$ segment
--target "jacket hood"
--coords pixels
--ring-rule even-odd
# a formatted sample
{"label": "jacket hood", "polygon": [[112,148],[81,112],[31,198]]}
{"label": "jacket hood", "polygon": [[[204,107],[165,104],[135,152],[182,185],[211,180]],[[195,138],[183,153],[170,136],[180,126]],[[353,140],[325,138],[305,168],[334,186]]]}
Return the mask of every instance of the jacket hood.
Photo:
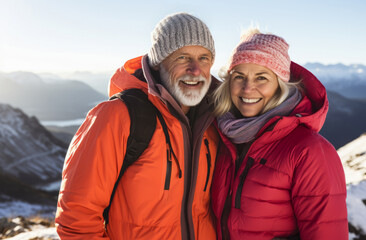
{"label": "jacket hood", "polygon": [[109,97],[110,97],[124,90],[132,88],[137,88],[142,90],[146,93],[147,93],[147,88],[148,90],[147,83],[142,81],[138,79],[134,76],[132,74],[138,69],[142,68],[141,59],[142,61],[143,56],[138,56],[140,57],[137,57],[127,61],[122,67],[116,70],[116,71],[110,80],[109,85],[109,89],[108,93]]}
{"label": "jacket hood", "polygon": [[301,123],[306,125],[310,128],[317,132],[319,132],[324,124],[329,107],[329,103],[327,97],[326,89],[322,84],[313,74],[303,67],[297,64],[292,62],[291,65],[291,72],[293,79],[297,79],[300,80],[303,87],[303,94],[304,98],[293,111],[292,115],[303,116],[299,119]]}
{"label": "jacket hood", "polygon": [[[303,67],[291,61],[291,81],[300,81],[301,90],[303,98],[289,116],[278,116],[273,118],[265,124],[265,125],[256,136],[266,135],[264,142],[267,143],[281,138],[289,133],[296,127],[301,124],[314,131],[319,132],[324,124],[329,106],[325,87],[320,82],[313,74]],[[272,130],[268,131],[268,127],[276,123]]]}

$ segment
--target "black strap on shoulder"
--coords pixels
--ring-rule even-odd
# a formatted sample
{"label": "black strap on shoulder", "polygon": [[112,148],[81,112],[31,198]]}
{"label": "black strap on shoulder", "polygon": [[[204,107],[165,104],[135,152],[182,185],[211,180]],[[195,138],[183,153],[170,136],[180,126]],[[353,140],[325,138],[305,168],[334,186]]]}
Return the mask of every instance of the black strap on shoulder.
{"label": "black strap on shoulder", "polygon": [[157,119],[156,118],[158,112],[154,105],[149,101],[147,96],[142,90],[138,89],[128,89],[113,96],[109,99],[112,100],[118,98],[124,102],[128,109],[131,121],[130,126],[130,134],[128,138],[126,147],[126,151],[122,167],[120,173],[116,182],[113,189],[108,207],[104,209],[103,215],[105,222],[105,227],[107,226],[109,219],[108,221],[109,210],[116,190],[120,180],[127,168],[137,160],[148,146],[151,139],[154,133],[156,126]]}

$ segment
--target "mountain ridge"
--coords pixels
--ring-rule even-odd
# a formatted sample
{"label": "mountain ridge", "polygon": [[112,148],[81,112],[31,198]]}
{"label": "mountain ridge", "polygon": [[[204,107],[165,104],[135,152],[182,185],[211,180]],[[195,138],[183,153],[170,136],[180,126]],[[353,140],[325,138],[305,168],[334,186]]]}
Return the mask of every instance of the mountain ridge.
{"label": "mountain ridge", "polygon": [[[49,82],[45,81],[33,73],[27,72],[15,72],[17,73],[0,74],[0,102],[9,104],[15,107],[21,108],[26,114],[34,116],[43,121],[62,120],[66,120],[84,118],[89,110],[101,101],[107,100],[107,97],[98,92],[83,82],[74,80],[56,81]],[[28,78],[30,82],[26,82]]]}
{"label": "mountain ridge", "polygon": [[41,125],[35,117],[29,117],[19,109],[14,108],[7,104],[0,104],[0,144],[1,148],[0,155],[0,167],[3,173],[10,175],[15,177],[24,183],[33,186],[40,186],[49,182],[61,179],[61,171],[68,144],[60,140],[55,137]]}

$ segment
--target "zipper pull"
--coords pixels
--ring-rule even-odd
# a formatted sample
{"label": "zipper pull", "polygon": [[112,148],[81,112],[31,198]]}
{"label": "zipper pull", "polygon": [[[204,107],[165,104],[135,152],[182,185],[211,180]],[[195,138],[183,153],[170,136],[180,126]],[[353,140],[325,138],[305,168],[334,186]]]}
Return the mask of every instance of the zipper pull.
{"label": "zipper pull", "polygon": [[207,167],[207,175],[205,184],[204,189],[204,191],[206,191],[208,184],[210,176],[211,170],[211,155],[209,147],[209,142],[206,137],[205,139],[204,137],[204,142],[206,147],[207,153],[206,151]]}
{"label": "zipper pull", "polygon": [[167,150],[167,157],[169,160],[170,162],[171,160],[171,154],[172,156],[171,151],[169,144],[166,144]]}
{"label": "zipper pull", "polygon": [[178,169],[178,177],[181,178],[182,178],[182,171],[178,160],[170,144],[167,145],[169,146],[167,146],[169,150],[170,155],[169,156],[170,158],[169,159],[171,160],[173,154],[173,157],[177,165]]}

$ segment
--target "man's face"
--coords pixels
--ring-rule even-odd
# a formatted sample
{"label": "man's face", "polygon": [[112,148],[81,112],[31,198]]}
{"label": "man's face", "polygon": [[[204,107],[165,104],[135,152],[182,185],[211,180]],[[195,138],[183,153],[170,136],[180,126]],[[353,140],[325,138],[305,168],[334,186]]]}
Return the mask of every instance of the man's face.
{"label": "man's face", "polygon": [[210,51],[201,46],[185,46],[172,53],[160,65],[160,76],[164,85],[176,100],[181,104],[182,108],[185,113],[189,110],[189,107],[199,104],[207,92],[211,82],[210,70],[213,63],[212,55]]}

